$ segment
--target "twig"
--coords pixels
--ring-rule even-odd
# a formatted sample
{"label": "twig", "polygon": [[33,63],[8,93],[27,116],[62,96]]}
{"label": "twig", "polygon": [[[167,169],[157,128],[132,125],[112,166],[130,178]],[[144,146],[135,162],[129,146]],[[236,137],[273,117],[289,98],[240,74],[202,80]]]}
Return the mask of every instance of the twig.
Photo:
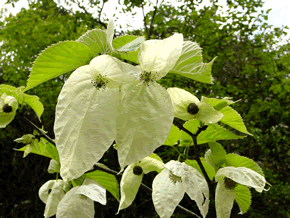
{"label": "twig", "polygon": [[214,196],[214,191],[213,184],[209,178],[204,168],[204,167],[201,162],[199,156],[199,152],[197,142],[197,137],[202,131],[206,130],[207,126],[208,125],[202,126],[204,127],[199,127],[196,133],[192,133],[184,127],[183,126],[183,125],[178,122],[174,120],[173,123],[176,126],[181,130],[185,132],[191,136],[193,140],[194,144],[195,154],[195,159],[197,162],[207,182],[212,196]]}

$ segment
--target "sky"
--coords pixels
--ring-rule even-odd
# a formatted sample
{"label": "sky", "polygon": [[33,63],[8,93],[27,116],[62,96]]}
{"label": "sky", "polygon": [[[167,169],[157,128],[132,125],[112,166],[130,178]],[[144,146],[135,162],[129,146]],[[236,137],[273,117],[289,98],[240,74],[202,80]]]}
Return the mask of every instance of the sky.
{"label": "sky", "polygon": [[[128,13],[125,14],[121,12],[121,9],[116,9],[116,5],[118,5],[118,0],[109,0],[105,5],[103,11],[106,15],[107,18],[111,18],[115,14],[119,18],[115,23],[115,29],[118,31],[123,30],[123,31],[135,29],[139,29],[144,27],[143,22],[143,18],[142,9],[135,9],[136,15],[134,16]],[[290,0],[263,0],[264,4],[262,10],[266,11],[271,8],[273,9],[269,13],[268,23],[276,27],[282,27],[282,25],[290,27]],[[9,14],[10,12],[15,15],[16,13],[20,11],[22,7],[28,8],[28,4],[27,0],[19,0],[19,2],[15,4],[15,9],[11,5],[5,7],[9,10],[5,15]],[[151,7],[145,7],[145,13],[153,9],[153,5],[155,5],[156,0],[151,0],[152,4],[153,3]],[[202,4],[200,4],[201,9],[205,5],[209,5],[209,0],[203,0]],[[173,5],[177,6],[183,4],[178,2],[175,0],[169,0]],[[218,0],[218,4],[226,6],[226,0]],[[78,4],[73,4],[73,11],[80,10],[77,5]],[[96,9],[87,10],[95,15]],[[56,1],[63,5],[64,0],[58,0]],[[287,38],[290,37],[290,30],[286,30],[288,34]],[[6,0],[0,0],[0,8],[1,6],[1,2],[6,2]],[[128,24],[133,27],[128,27],[123,24]],[[102,15],[101,20],[104,19],[104,15]],[[123,26],[121,29],[119,25]],[[85,3],[88,0],[84,0]],[[64,7],[68,9],[65,5]],[[120,1],[123,2],[123,0]]]}

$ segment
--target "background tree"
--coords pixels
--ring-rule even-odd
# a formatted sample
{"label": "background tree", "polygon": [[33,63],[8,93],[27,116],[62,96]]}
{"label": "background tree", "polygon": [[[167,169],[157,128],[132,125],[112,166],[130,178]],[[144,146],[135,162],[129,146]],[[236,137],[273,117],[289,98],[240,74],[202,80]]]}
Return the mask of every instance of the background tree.
{"label": "background tree", "polygon": [[[233,106],[242,116],[248,129],[254,136],[249,136],[241,140],[220,141],[228,153],[232,152],[252,158],[262,166],[267,180],[274,186],[269,192],[257,193],[252,190],[252,207],[245,215],[238,215],[239,209],[236,203],[233,209],[233,217],[290,217],[290,212],[288,208],[290,192],[288,179],[290,150],[289,141],[289,114],[288,110],[290,85],[289,80],[289,44],[278,46],[279,40],[286,35],[283,28],[274,28],[266,23],[268,11],[257,15],[253,15],[262,4],[262,0],[227,0],[228,12],[221,16],[218,12],[221,7],[216,1],[211,1],[211,5],[198,10],[197,6],[202,2],[185,0],[183,5],[176,8],[164,1],[155,5],[153,10],[144,15],[144,29],[116,33],[116,35],[129,34],[145,35],[147,39],[163,39],[176,32],[183,33],[185,40],[196,41],[203,49],[204,62],[210,62],[215,56],[219,56],[214,63],[212,73],[215,79],[214,84],[203,84],[171,73],[158,82],[165,87],[180,87],[193,93],[199,98],[203,95],[207,97],[231,97],[235,100],[243,99]],[[77,0],[66,0],[65,5],[59,6],[52,0],[39,0],[29,4],[29,9],[23,9],[15,16],[11,15],[1,22],[0,39],[4,41],[1,46],[0,83],[18,86],[25,85],[34,60],[41,51],[52,44],[65,40],[74,40],[88,30],[95,28],[105,28],[108,17],[101,18],[105,4],[110,4],[110,1],[89,1],[88,6]],[[44,205],[38,197],[39,187],[54,176],[47,173],[49,160],[32,154],[22,160],[22,153],[11,149],[22,147],[12,141],[32,131],[20,119],[16,119],[0,132],[1,158],[2,162],[0,182],[2,187],[6,187],[6,191],[1,191],[1,211],[4,217],[43,217]],[[70,72],[29,90],[28,94],[37,94],[45,108],[42,118],[42,122],[50,137],[54,139],[53,128],[55,107],[60,90]],[[150,194],[141,190],[132,206],[120,212],[117,217],[158,217],[155,212]],[[108,205],[104,207],[95,202],[96,214],[105,217],[111,217],[117,212],[118,202],[108,193]],[[113,148],[108,150],[101,161],[112,169],[119,170],[116,153]],[[124,13],[131,12],[134,7],[144,8],[145,4],[152,4],[147,1],[125,1],[122,6]],[[165,162],[177,156],[171,148],[163,146],[156,151]],[[186,195],[180,204],[199,214],[197,206]],[[40,126],[33,111],[26,106],[23,110],[24,115]],[[144,183],[151,187],[152,181],[156,173],[151,173],[143,179]],[[78,4],[80,10],[74,13],[70,8],[72,3]],[[87,11],[91,8],[96,8],[99,14],[95,17]],[[176,210],[174,217],[186,217],[182,211]],[[208,149],[208,145],[201,145],[203,152]],[[9,4],[16,4],[18,0],[8,0]],[[207,217],[214,217],[212,213]]]}

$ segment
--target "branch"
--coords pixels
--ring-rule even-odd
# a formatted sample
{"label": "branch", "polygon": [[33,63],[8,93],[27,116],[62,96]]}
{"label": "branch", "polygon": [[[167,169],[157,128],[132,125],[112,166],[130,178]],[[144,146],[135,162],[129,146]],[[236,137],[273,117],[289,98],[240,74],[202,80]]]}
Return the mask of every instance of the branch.
{"label": "branch", "polygon": [[145,16],[144,10],[144,6],[142,3],[142,7],[143,19],[145,30],[147,37],[147,39],[150,39],[150,36],[148,30],[146,21],[147,15],[147,13]]}
{"label": "branch", "polygon": [[52,144],[55,145],[55,143],[49,136],[45,134],[43,130],[39,128],[33,123],[30,120],[23,116],[19,113],[16,114],[21,117],[25,122],[36,130],[40,135],[40,136],[44,138]]}
{"label": "branch", "polygon": [[[104,0],[103,3],[100,13],[99,11],[99,19],[97,20],[93,20],[97,23],[98,23],[106,29],[107,29],[107,25],[103,22],[100,20],[101,13],[103,9],[105,2]],[[86,15],[90,15],[92,14],[88,12],[85,7],[80,4],[79,0],[77,0],[78,7],[83,10]],[[76,1],[72,0],[73,2],[74,4],[75,2]]]}
{"label": "branch", "polygon": [[195,154],[195,159],[197,162],[207,182],[212,196],[214,196],[214,191],[213,184],[209,178],[204,168],[204,167],[201,162],[198,153],[199,155],[199,152],[197,142],[197,137],[202,131],[206,130],[207,126],[208,125],[202,126],[204,127],[199,127],[196,133],[192,133],[184,127],[182,127],[184,126],[177,121],[175,120],[174,119],[173,124],[176,126],[181,130],[185,132],[191,136],[193,140],[194,144]]}
{"label": "branch", "polygon": [[155,9],[153,13],[150,25],[149,33],[148,40],[149,38],[150,40],[151,36],[153,29],[153,24],[156,13],[157,12],[158,0],[156,0],[156,4]]}

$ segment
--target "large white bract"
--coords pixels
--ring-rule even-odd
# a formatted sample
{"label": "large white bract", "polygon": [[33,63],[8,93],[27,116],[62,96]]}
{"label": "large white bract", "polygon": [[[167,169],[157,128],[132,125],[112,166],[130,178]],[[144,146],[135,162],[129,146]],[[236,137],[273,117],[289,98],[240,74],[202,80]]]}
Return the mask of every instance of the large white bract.
{"label": "large white bract", "polygon": [[181,54],[183,39],[182,34],[176,34],[164,40],[148,40],[141,44],[138,56],[138,60],[140,64],[136,69],[140,69],[137,75],[140,79],[139,84],[126,85],[123,89],[122,102],[117,119],[117,135],[116,142],[118,145],[118,157],[120,166],[122,171],[126,165],[134,163],[151,154],[154,150],[162,145],[167,138],[170,131],[174,116],[174,112],[170,97],[165,88],[155,82],[165,76],[173,67]]}
{"label": "large white bract", "polygon": [[194,168],[186,164],[171,160],[171,161],[165,164],[163,171],[156,176],[154,180],[152,185],[153,189],[152,196],[154,206],[156,211],[161,218],[169,218],[173,213],[176,207],[184,196],[185,192],[187,193],[192,200],[196,201],[198,207],[203,217],[207,217],[206,216],[208,212],[209,202],[209,191],[207,183],[203,176]]}
{"label": "large white bract", "polygon": [[92,166],[100,160],[105,152],[111,145],[116,138],[116,118],[118,114],[117,109],[119,105],[119,85],[133,82],[137,79],[133,76],[136,69],[134,66],[124,63],[117,59],[107,55],[102,55],[93,59],[90,64],[81,67],[74,71],[64,85],[58,98],[54,128],[56,145],[59,153],[61,165],[60,173],[63,179],[68,181],[79,177],[92,168]]}
{"label": "large white bract", "polygon": [[[261,193],[264,189],[266,182],[265,178],[256,172],[248,168],[244,167],[225,167],[218,170],[216,174],[215,179],[218,183],[216,188],[215,199],[216,210],[217,218],[230,218],[230,216],[234,201],[235,197],[235,190],[226,188],[224,179],[226,177],[230,179],[239,184],[254,188]],[[243,212],[241,210],[241,215]]]}

